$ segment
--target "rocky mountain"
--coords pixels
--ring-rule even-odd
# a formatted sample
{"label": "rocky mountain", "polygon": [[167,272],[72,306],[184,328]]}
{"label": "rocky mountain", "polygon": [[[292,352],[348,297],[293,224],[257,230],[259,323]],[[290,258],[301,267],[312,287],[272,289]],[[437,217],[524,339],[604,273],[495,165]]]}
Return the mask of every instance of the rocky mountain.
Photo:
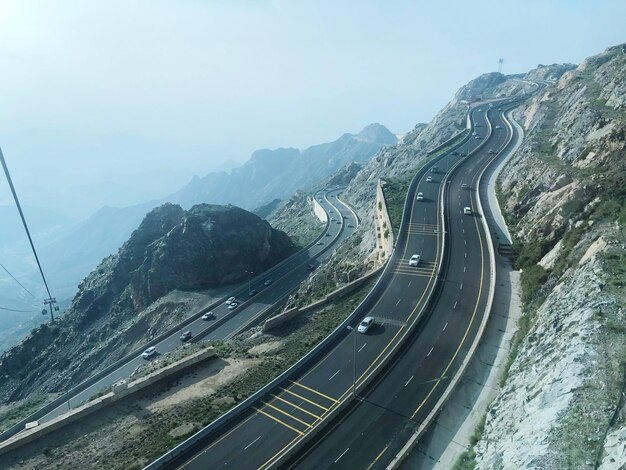
{"label": "rocky mountain", "polygon": [[185,206],[202,201],[210,201],[216,203],[230,203],[252,209],[275,199],[290,197],[296,190],[305,188],[323,179],[349,163],[357,161],[365,162],[382,147],[395,144],[398,139],[386,128],[379,124],[370,124],[357,134],[345,134],[333,142],[315,145],[303,150],[292,148],[266,149],[255,151],[248,162],[228,173],[212,173],[202,178],[196,177],[184,188],[168,199]]}
{"label": "rocky mountain", "polygon": [[486,99],[503,96],[509,96],[532,90],[533,86],[515,76],[507,76],[496,73],[489,73],[476,78],[458,90],[453,99],[427,124],[418,124],[402,138],[402,142],[382,148],[361,168],[351,167],[346,168],[344,176],[340,171],[335,176],[348,184],[343,196],[356,210],[361,220],[361,224],[352,239],[337,250],[332,256],[330,261],[318,269],[290,299],[291,306],[307,301],[313,293],[326,291],[340,286],[370,271],[379,265],[376,249],[376,232],[374,226],[375,209],[374,204],[377,183],[379,179],[397,183],[397,205],[399,211],[404,201],[404,192],[412,176],[428,157],[431,150],[465,129],[468,103],[478,99]]}
{"label": "rocky mountain", "polygon": [[177,205],[166,204],[151,211],[123,245],[118,254],[107,258],[81,282],[69,310],[52,325],[46,324],[33,331],[21,344],[6,352],[0,360],[0,397],[3,401],[19,399],[34,391],[58,391],[69,387],[68,376],[75,382],[112,362],[157,331],[152,325],[169,325],[168,308],[152,309],[151,323],[144,321],[145,312],[156,302],[174,290],[188,291],[218,287],[244,279],[247,271],[262,272],[293,253],[296,248],[288,236],[257,216],[235,206],[197,205],[186,211]]}
{"label": "rocky mountain", "polygon": [[517,267],[521,269],[523,312],[510,360],[511,364],[499,394],[488,410],[482,437],[474,449],[478,469],[526,468],[558,469],[569,468],[623,468],[626,463],[626,417],[624,413],[626,338],[625,322],[626,240],[626,44],[589,58],[575,68],[570,65],[542,66],[528,74],[527,78],[556,80],[513,115],[525,131],[524,142],[500,175],[499,189],[511,232],[516,241]]}

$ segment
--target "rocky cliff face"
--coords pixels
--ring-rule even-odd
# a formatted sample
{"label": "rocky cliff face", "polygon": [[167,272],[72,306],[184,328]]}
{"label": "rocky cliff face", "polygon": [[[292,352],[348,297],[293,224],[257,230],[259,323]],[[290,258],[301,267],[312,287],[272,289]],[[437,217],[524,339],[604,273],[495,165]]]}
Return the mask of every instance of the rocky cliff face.
{"label": "rocky cliff face", "polygon": [[623,401],[626,345],[624,284],[626,280],[626,46],[617,46],[586,60],[575,69],[568,65],[542,67],[528,74],[528,78],[558,80],[515,113],[526,134],[523,144],[500,176],[500,194],[519,253],[517,263],[522,270],[522,295],[524,310],[508,376],[500,393],[489,409],[483,436],[475,448],[478,468],[592,468],[601,463],[604,468],[619,468],[626,464]]}
{"label": "rocky cliff face", "polygon": [[[178,205],[166,204],[151,211],[115,256],[108,257],[83,280],[69,310],[53,325],[43,325],[17,346],[8,351],[0,360],[0,399],[15,400],[36,390],[59,391],[71,385],[66,379],[71,376],[74,382],[113,361],[136,343],[152,333],[150,324],[141,322],[144,311],[174,289],[187,291],[217,287],[247,278],[246,270],[261,272],[293,253],[296,248],[288,236],[257,216],[235,206],[197,205],[186,212]],[[168,309],[161,306],[153,312],[152,322],[168,323]]]}

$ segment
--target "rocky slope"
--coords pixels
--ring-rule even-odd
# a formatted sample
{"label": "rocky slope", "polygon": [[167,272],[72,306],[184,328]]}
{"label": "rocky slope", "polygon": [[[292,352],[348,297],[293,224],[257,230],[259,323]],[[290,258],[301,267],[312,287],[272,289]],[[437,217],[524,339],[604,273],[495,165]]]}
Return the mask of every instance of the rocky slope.
{"label": "rocky slope", "polygon": [[482,438],[474,448],[478,468],[539,468],[552,469],[575,468],[621,468],[625,464],[626,420],[622,409],[625,378],[623,367],[626,348],[624,283],[626,279],[626,46],[622,45],[586,60],[574,69],[569,65],[542,67],[528,74],[528,78],[557,80],[514,114],[527,133],[522,145],[500,175],[500,195],[518,251],[517,264],[522,270],[522,297],[524,309],[509,371],[501,391],[489,409]]}
{"label": "rocky slope", "polygon": [[34,391],[60,391],[115,360],[164,326],[168,325],[185,299],[170,304],[157,301],[175,290],[185,291],[215,288],[244,279],[246,270],[261,272],[293,253],[296,248],[288,236],[257,216],[235,206],[197,205],[186,212],[178,205],[166,204],[151,211],[115,256],[108,257],[89,275],[83,280],[69,310],[53,325],[43,325],[34,331],[19,345],[8,351],[0,360],[0,400],[6,401],[19,399]]}

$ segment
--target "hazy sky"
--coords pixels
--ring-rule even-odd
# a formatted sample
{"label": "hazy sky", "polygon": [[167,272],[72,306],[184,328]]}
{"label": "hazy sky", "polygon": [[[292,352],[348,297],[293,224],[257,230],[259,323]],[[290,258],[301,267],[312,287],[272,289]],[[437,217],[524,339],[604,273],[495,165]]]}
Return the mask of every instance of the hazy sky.
{"label": "hazy sky", "polygon": [[[498,58],[504,58],[504,73],[524,72],[540,63],[575,62],[625,40],[626,2],[622,1],[399,1],[308,1],[110,0],[97,2],[81,0],[0,0],[0,142],[25,202],[42,205],[73,196],[77,210],[94,182],[119,185],[116,194],[94,191],[91,205],[120,204],[174,189],[194,173],[205,173],[229,160],[245,161],[253,150],[261,147],[302,146],[332,140],[345,132],[357,132],[369,122],[382,122],[394,132],[406,132],[418,122],[428,122],[462,84],[482,73],[497,69]],[[7,202],[4,182],[0,186],[0,203]]]}

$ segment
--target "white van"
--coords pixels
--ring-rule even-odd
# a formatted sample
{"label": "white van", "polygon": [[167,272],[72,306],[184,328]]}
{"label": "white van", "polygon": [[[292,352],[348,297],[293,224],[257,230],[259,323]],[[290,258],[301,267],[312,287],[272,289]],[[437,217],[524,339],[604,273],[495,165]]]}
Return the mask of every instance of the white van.
{"label": "white van", "polygon": [[409,261],[409,265],[412,266],[418,266],[420,259],[420,255],[416,254],[413,254]]}

